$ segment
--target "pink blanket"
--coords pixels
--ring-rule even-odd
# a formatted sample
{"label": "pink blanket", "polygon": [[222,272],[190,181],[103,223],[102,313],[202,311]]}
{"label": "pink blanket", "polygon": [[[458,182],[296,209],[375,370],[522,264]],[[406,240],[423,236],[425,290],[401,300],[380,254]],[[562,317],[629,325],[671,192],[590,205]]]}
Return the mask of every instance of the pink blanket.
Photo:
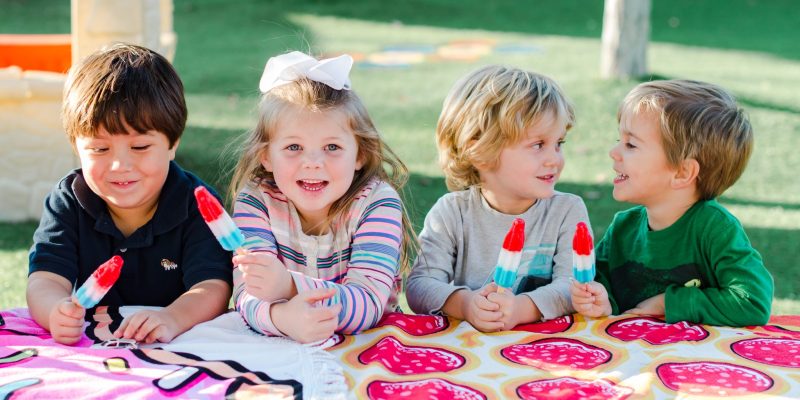
{"label": "pink blanket", "polygon": [[112,349],[99,346],[122,321],[119,311],[102,309],[92,317],[95,321],[87,325],[86,334],[76,346],[58,345],[47,332],[32,320],[26,308],[0,312],[0,399],[20,400],[34,398],[46,399],[63,398],[69,399],[166,398],[210,398],[217,399],[268,398],[273,399],[344,398],[346,387],[343,382],[336,382],[341,369],[333,358],[322,349],[305,346],[283,339],[259,336],[249,331],[235,312],[226,314],[212,321],[197,326],[168,344],[134,349]]}
{"label": "pink blanket", "polygon": [[[739,329],[688,324],[668,324],[654,317],[622,316],[593,320],[569,316],[538,324],[523,325],[510,332],[483,335],[468,324],[435,316],[386,315],[379,327],[356,336],[338,336],[328,352],[245,332],[237,315],[231,312],[210,323],[202,324],[159,349],[149,348],[132,350],[95,348],[122,319],[115,309],[96,315],[83,340],[73,347],[59,345],[21,309],[0,312],[0,399],[57,398],[343,398],[346,390],[351,398],[380,399],[605,399],[648,398],[652,399],[741,397],[756,399],[800,398],[800,316],[774,317],[767,326]],[[345,388],[340,390],[334,381],[340,374],[343,366]]]}

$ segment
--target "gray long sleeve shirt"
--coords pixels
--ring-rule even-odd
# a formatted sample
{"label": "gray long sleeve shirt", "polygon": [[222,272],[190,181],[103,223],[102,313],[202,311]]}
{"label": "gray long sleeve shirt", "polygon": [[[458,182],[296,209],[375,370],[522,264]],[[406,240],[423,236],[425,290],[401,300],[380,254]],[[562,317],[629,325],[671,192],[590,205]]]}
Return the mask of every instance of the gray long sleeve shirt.
{"label": "gray long sleeve shirt", "polygon": [[581,197],[556,191],[553,197],[539,200],[521,215],[504,214],[492,209],[481,194],[478,186],[447,194],[440,198],[426,216],[423,230],[420,234],[420,251],[407,282],[407,302],[415,313],[439,313],[450,294],[461,289],[477,290],[490,282],[504,238],[515,217],[525,220],[525,243],[516,281],[513,288],[514,293],[528,295],[542,313],[544,319],[550,319],[573,312],[569,292],[569,278],[572,274],[572,240],[578,221],[589,222],[587,211]]}

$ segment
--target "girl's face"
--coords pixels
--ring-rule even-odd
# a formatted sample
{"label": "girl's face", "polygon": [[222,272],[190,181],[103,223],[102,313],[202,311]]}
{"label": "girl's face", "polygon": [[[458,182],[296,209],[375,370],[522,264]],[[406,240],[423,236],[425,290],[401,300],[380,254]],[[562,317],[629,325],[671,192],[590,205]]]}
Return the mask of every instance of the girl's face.
{"label": "girl's face", "polygon": [[315,112],[299,108],[293,108],[279,119],[276,129],[271,136],[269,145],[260,162],[266,170],[272,173],[278,187],[294,205],[300,215],[305,233],[322,233],[319,229],[326,229],[321,225],[327,217],[332,204],[346,193],[354,178],[354,173],[362,167],[362,161],[358,159],[358,147],[355,135],[349,127],[347,115],[338,110]]}
{"label": "girl's face", "polygon": [[480,174],[482,195],[493,208],[502,213],[516,215],[523,213],[541,198],[548,198],[554,195],[554,187],[564,166],[564,158],[560,148],[566,137],[566,121],[551,112],[547,112],[535,123],[525,129],[525,137],[518,143],[507,146],[501,152],[496,166],[489,168],[476,166]]}

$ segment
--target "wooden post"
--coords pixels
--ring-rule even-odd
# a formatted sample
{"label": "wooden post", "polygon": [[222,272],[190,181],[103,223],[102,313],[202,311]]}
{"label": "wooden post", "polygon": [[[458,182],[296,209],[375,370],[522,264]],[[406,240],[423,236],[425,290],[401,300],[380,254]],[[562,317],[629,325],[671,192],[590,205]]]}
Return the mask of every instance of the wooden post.
{"label": "wooden post", "polygon": [[649,40],[651,0],[605,0],[602,37],[601,60],[601,78],[627,78],[643,76],[647,74],[646,54],[647,44]]}

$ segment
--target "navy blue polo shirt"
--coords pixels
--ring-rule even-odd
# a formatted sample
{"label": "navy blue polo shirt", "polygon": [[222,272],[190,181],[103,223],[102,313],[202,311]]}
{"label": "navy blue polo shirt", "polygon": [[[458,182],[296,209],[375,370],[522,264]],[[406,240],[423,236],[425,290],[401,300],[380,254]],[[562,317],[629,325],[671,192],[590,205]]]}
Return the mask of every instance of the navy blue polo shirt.
{"label": "navy blue polo shirt", "polygon": [[60,181],[46,198],[40,223],[32,238],[34,242],[29,255],[29,274],[38,271],[47,271],[63,276],[77,288],[103,263],[116,254],[125,260],[119,279],[99,304],[111,306],[135,305],[168,306],[195,284],[210,279],[218,279],[232,284],[232,254],[221,247],[199,213],[193,191],[198,185],[204,185],[214,194],[211,188],[194,175],[182,169],[173,160],[170,164],[167,178],[159,196],[157,208],[151,220],[126,238],[115,225],[104,201],[89,188],[80,169],[76,169]]}

